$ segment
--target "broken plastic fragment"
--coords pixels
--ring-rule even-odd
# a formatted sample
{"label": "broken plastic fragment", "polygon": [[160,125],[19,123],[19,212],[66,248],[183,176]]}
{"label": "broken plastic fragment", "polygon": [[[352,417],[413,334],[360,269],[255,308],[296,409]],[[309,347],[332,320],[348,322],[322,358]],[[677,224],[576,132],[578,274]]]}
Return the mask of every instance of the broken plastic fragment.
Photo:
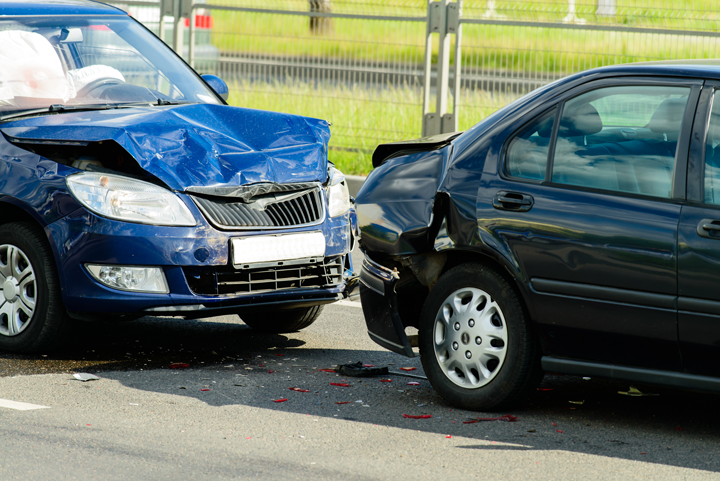
{"label": "broken plastic fragment", "polygon": [[342,387],[349,387],[351,386],[347,383],[335,383],[331,382],[330,385]]}
{"label": "broken plastic fragment", "polygon": [[273,400],[273,402],[278,403],[285,402],[289,400],[286,398],[280,398],[282,399]]}
{"label": "broken plastic fragment", "polygon": [[418,382],[408,382],[407,385],[413,385],[411,386],[420,385],[420,383]]}
{"label": "broken plastic fragment", "polygon": [[374,367],[374,365],[372,364],[363,364],[362,367]]}
{"label": "broken plastic fragment", "polygon": [[174,363],[169,364],[169,367],[172,369],[177,369],[188,368],[191,366],[190,365],[186,363],[176,362]]}
{"label": "broken plastic fragment", "polygon": [[453,437],[450,435],[446,435],[445,437],[446,439],[450,439]]}
{"label": "broken plastic fragment", "polygon": [[464,424],[468,424],[477,422],[488,421],[495,421],[514,422],[518,420],[518,417],[507,414],[502,416],[496,417],[480,417],[472,419],[468,421],[464,422]]}
{"label": "broken plastic fragment", "polygon": [[334,371],[344,375],[355,377],[367,377],[375,375],[384,375],[388,374],[388,367],[377,368],[372,365],[365,365],[358,361],[359,362],[338,365]]}
{"label": "broken plastic fragment", "polygon": [[348,401],[344,401],[342,402],[338,402],[334,403],[339,405],[342,404],[349,404],[352,402]]}
{"label": "broken plastic fragment", "polygon": [[337,372],[336,371],[332,369],[319,369],[319,371],[333,373]]}
{"label": "broken plastic fragment", "polygon": [[205,388],[201,389],[199,390],[201,391],[208,391],[211,389]]}
{"label": "broken plastic fragment", "polygon": [[564,433],[564,431],[560,430],[556,430],[556,432],[560,433]]}
{"label": "broken plastic fragment", "polygon": [[589,377],[583,377],[583,380],[591,380],[591,378]]}
{"label": "broken plastic fragment", "polygon": [[552,423],[553,426],[557,426],[557,423],[553,422]]}
{"label": "broken plastic fragment", "polygon": [[273,373],[276,371],[270,370],[269,369],[268,373]]}
{"label": "broken plastic fragment", "polygon": [[568,401],[569,403],[581,405],[584,404],[585,400],[581,400],[583,401]]}
{"label": "broken plastic fragment", "polygon": [[425,419],[430,418],[433,416],[431,415],[413,415],[403,414],[404,419],[405,418],[418,419]]}
{"label": "broken plastic fragment", "polygon": [[285,354],[277,353],[276,352],[275,356],[283,357],[284,355]]}
{"label": "broken plastic fragment", "polygon": [[388,383],[393,381],[390,379],[381,379],[380,382]]}
{"label": "broken plastic fragment", "polygon": [[618,394],[636,397],[649,396],[659,396],[659,394],[651,393],[644,393],[642,392],[634,386],[630,386],[629,390],[626,392],[618,391]]}
{"label": "broken plastic fragment", "polygon": [[308,390],[295,387],[292,387],[288,389],[293,391],[300,392],[311,392]]}
{"label": "broken plastic fragment", "polygon": [[407,371],[413,371],[417,369],[416,367],[401,367],[400,370]]}
{"label": "broken plastic fragment", "polygon": [[92,380],[99,380],[101,379],[97,376],[89,373],[77,373],[73,374],[74,378],[83,382],[91,381]]}

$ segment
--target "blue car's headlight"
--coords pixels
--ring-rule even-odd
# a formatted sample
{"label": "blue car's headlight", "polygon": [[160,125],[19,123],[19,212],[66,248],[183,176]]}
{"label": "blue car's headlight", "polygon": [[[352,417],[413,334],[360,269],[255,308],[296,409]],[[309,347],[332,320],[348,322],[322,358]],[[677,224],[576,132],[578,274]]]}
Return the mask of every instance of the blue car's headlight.
{"label": "blue car's headlight", "polygon": [[330,166],[328,169],[328,176],[329,176],[327,193],[328,199],[328,209],[330,217],[336,217],[345,214],[351,207],[350,198],[346,180],[343,173],[334,167]]}
{"label": "blue car's headlight", "polygon": [[153,184],[121,176],[108,174],[85,172],[69,176],[66,181],[68,188],[74,197],[85,207],[94,213],[110,218],[130,222],[156,225],[179,226],[196,226],[196,221],[187,207],[178,196],[168,190]]}

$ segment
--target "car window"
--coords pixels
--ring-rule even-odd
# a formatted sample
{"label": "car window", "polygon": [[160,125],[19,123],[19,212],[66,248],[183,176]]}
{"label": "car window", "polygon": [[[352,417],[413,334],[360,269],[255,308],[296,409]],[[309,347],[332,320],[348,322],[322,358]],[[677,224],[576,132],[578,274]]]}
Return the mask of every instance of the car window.
{"label": "car window", "polygon": [[690,89],[685,87],[645,86],[625,86],[600,89],[585,93],[565,103],[560,121],[553,161],[552,181],[557,183],[667,198],[671,196],[672,182],[678,139]]}
{"label": "car window", "polygon": [[554,108],[536,119],[513,138],[508,145],[506,156],[506,173],[514,177],[536,180],[544,180],[548,158],[549,146],[556,110]]}
{"label": "car window", "polygon": [[704,179],[704,198],[706,203],[713,204],[720,204],[720,100],[717,90],[714,96],[706,140]]}
{"label": "car window", "polygon": [[9,20],[0,20],[0,115],[28,109],[48,107],[52,105],[75,106],[122,103],[145,102],[157,103],[161,100],[184,102],[219,103],[217,96],[199,79],[195,73],[169,50],[167,46],[131,18],[118,15],[109,17],[72,16],[44,17],[26,17]]}

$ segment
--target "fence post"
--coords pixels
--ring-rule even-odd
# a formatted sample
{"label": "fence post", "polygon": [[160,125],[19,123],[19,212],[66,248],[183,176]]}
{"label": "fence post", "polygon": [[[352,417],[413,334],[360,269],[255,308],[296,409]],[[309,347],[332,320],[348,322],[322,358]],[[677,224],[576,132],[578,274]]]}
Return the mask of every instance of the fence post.
{"label": "fence post", "polygon": [[[447,114],[450,53],[450,34],[458,32],[459,22],[459,3],[450,3],[450,0],[429,1],[426,35],[426,43],[424,81],[423,116],[422,136],[429,136],[457,130],[457,119],[455,112]],[[432,33],[439,33],[439,44],[436,80],[436,105],[435,112],[430,112],[430,103],[432,64]],[[456,84],[459,80],[459,72],[456,66]]]}
{"label": "fence post", "polygon": [[[317,17],[311,16],[309,20],[309,27],[312,34],[321,34],[332,33],[333,29],[333,22],[332,18],[324,17]],[[332,11],[332,7],[331,0],[309,0],[310,12],[331,13]]]}

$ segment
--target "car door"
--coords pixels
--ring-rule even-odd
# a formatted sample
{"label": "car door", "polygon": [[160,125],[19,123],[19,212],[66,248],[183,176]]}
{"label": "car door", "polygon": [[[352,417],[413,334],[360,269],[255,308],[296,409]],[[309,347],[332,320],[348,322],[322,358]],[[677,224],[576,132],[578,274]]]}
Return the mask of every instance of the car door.
{"label": "car door", "polygon": [[720,83],[708,82],[703,90],[693,130],[688,167],[688,202],[682,209],[679,227],[679,273],[678,324],[679,338],[685,370],[690,373],[720,376]]}
{"label": "car door", "polygon": [[693,80],[628,78],[597,81],[571,91],[555,105],[506,137],[498,176],[484,178],[479,201],[479,228],[490,231],[508,246],[530,286],[533,315],[550,355],[586,360],[674,370],[682,370],[677,337],[677,227],[685,191],[685,173],[690,129],[702,82]]}

